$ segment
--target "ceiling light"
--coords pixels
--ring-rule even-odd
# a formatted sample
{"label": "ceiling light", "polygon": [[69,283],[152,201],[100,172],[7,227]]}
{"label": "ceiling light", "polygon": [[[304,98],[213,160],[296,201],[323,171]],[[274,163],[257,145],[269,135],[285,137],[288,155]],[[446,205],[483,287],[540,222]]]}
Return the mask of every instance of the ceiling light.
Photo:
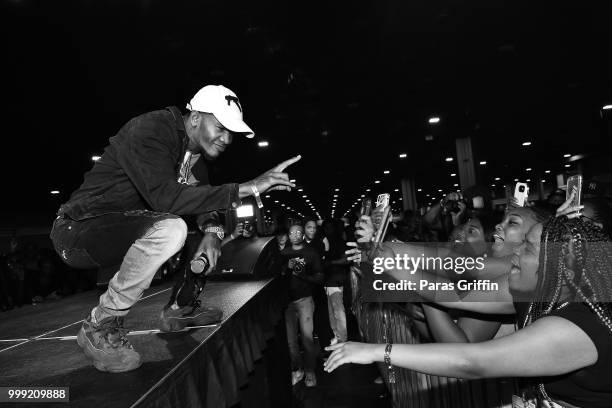
{"label": "ceiling light", "polygon": [[499,181],[500,179],[501,178],[497,177],[496,176],[495,181]]}
{"label": "ceiling light", "polygon": [[385,174],[389,174],[391,172],[389,170],[385,170],[383,173]]}
{"label": "ceiling light", "polygon": [[297,190],[299,191],[297,192],[303,192],[303,189],[301,188]]}
{"label": "ceiling light", "polygon": [[457,187],[458,187],[458,184],[455,184],[452,186]]}
{"label": "ceiling light", "polygon": [[565,155],[562,157],[567,158],[571,157],[571,154],[563,154]]}
{"label": "ceiling light", "polygon": [[366,189],[366,192],[370,192],[371,190],[370,189]]}
{"label": "ceiling light", "polygon": [[302,198],[307,198],[307,195],[302,195]]}
{"label": "ceiling light", "polygon": [[341,189],[338,188],[336,188],[335,191],[337,192]]}
{"label": "ceiling light", "polygon": [[568,164],[566,164],[565,167],[568,168],[571,166]]}
{"label": "ceiling light", "polygon": [[270,195],[266,195],[265,198],[270,198]]}
{"label": "ceiling light", "polygon": [[542,179],[541,182],[543,182],[543,183],[547,181],[544,179]]}
{"label": "ceiling light", "polygon": [[452,157],[448,157],[444,160],[447,162],[452,162],[453,160],[453,158]]}
{"label": "ceiling light", "polygon": [[485,165],[488,163],[485,161],[480,161],[479,165],[480,164],[481,165]]}
{"label": "ceiling light", "polygon": [[92,162],[93,161],[97,161],[100,160],[101,156],[100,156],[95,155],[91,157]]}
{"label": "ceiling light", "polygon": [[602,110],[608,110],[612,109],[612,105],[604,105],[602,108]]}
{"label": "ceiling light", "polygon": [[546,170],[545,173],[548,174],[551,172],[550,170]]}
{"label": "ceiling light", "polygon": [[438,189],[438,192],[442,192],[443,190],[442,189]]}
{"label": "ceiling light", "polygon": [[533,169],[531,168],[526,168],[526,171],[530,171]]}
{"label": "ceiling light", "polygon": [[402,159],[407,157],[407,154],[405,153],[401,153],[400,155],[399,153],[399,158],[403,158]]}
{"label": "ceiling light", "polygon": [[51,189],[50,194],[55,195],[59,194],[61,192],[58,190],[52,190]]}
{"label": "ceiling light", "polygon": [[379,184],[381,182],[379,180],[375,180],[375,184]]}
{"label": "ceiling light", "polygon": [[531,144],[531,142],[529,141],[525,141],[527,142],[523,142],[522,145],[525,146],[530,146]]}
{"label": "ceiling light", "polygon": [[258,146],[263,148],[264,147],[268,147],[269,145],[270,144],[266,141],[260,141],[259,143],[258,141]]}
{"label": "ceiling light", "polygon": [[429,118],[428,122],[431,124],[436,124],[440,122],[440,118],[438,117],[433,117]]}

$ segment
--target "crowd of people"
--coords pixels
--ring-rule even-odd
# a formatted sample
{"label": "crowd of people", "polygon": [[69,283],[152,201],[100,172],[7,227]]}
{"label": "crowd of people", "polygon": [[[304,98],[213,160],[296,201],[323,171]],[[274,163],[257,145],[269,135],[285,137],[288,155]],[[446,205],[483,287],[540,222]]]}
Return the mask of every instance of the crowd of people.
{"label": "crowd of people", "polygon": [[96,279],[95,270],[85,271],[79,271],[69,267],[63,263],[57,254],[50,248],[41,248],[35,243],[25,239],[22,245],[19,238],[13,237],[10,242],[10,249],[5,253],[0,255],[0,311],[6,311],[26,305],[36,305],[40,303],[57,300],[75,293],[95,288]]}
{"label": "crowd of people", "polygon": [[[325,363],[325,370],[329,372],[346,363],[383,363],[433,375],[462,378],[527,377],[533,387],[525,387],[520,398],[525,404],[538,402],[541,406],[562,407],[610,407],[612,402],[612,382],[607,374],[612,368],[609,352],[612,342],[611,280],[609,273],[612,267],[611,208],[608,193],[600,185],[598,189],[585,189],[581,206],[571,206],[574,192],[565,203],[565,190],[552,191],[545,201],[528,201],[520,207],[511,197],[502,213],[489,205],[472,206],[461,194],[451,193],[421,216],[409,211],[391,229],[385,242],[372,253],[356,247],[370,243],[377,227],[375,217],[362,216],[357,223],[356,242],[347,259],[367,264],[377,257],[393,258],[404,256],[484,257],[484,269],[478,273],[478,279],[488,279],[500,285],[498,290],[447,291],[415,290],[423,299],[413,309],[413,319],[425,324],[415,325],[424,344],[372,344],[348,341],[326,347],[332,353]],[[452,283],[455,277],[435,267],[411,272],[393,267],[384,271],[395,280],[417,282],[423,279],[440,283]],[[509,317],[516,323],[518,331],[504,336],[497,335],[501,325]],[[425,246],[418,243],[450,241],[445,245]]]}

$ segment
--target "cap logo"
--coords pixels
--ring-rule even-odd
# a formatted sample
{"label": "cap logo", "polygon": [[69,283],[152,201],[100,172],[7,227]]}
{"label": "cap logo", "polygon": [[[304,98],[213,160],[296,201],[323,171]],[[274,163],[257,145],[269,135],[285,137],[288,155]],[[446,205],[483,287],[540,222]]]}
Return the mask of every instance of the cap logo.
{"label": "cap logo", "polygon": [[238,98],[234,96],[230,95],[226,95],[225,98],[227,101],[228,106],[230,106],[233,101],[237,106],[239,109],[241,113],[242,111],[242,109]]}

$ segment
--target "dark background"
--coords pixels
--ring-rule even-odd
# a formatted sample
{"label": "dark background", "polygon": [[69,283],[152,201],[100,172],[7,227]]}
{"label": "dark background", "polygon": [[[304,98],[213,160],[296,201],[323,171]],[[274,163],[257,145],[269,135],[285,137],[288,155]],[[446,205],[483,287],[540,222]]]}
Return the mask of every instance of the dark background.
{"label": "dark background", "polygon": [[[1,31],[3,42],[2,120],[3,227],[26,222],[50,223],[58,206],[68,198],[92,164],[90,156],[101,153],[108,140],[130,117],[173,104],[182,107],[203,84],[224,84],[239,94],[248,124],[256,131],[256,139],[238,139],[212,168],[214,185],[227,181],[243,182],[298,152],[304,159],[289,169],[324,218],[330,215],[333,188],[340,188],[337,215],[342,215],[367,187],[374,193],[399,189],[401,176],[413,177],[420,189],[419,205],[442,196],[437,190],[454,191],[456,161],[445,163],[445,156],[455,157],[455,137],[471,136],[476,163],[485,159],[486,166],[476,166],[480,183],[499,191],[505,181],[548,176],[547,182],[554,183],[554,174],[566,171],[563,153],[592,155],[597,172],[609,171],[610,161],[602,144],[612,136],[612,111],[601,111],[603,104],[612,103],[612,11],[610,2],[398,1],[333,1],[329,2],[245,1],[62,1],[2,0]],[[309,216],[300,193],[274,193],[274,198]],[[429,125],[429,116],[440,116],[440,124]],[[270,141],[267,149],[256,147],[260,140]],[[397,157],[403,151],[409,156],[403,160]],[[56,188],[60,195],[48,194]]]}

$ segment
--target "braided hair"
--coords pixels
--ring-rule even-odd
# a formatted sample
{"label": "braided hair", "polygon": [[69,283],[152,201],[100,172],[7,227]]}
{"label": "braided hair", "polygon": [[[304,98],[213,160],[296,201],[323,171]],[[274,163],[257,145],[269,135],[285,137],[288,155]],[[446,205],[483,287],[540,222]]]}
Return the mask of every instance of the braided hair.
{"label": "braided hair", "polygon": [[[597,316],[601,323],[605,325],[612,335],[612,303],[606,302],[612,294],[612,240],[601,229],[590,223],[577,219],[567,219],[567,217],[556,217],[549,220],[543,227],[539,260],[538,286],[526,321],[532,322],[552,312],[561,301],[584,302]],[[575,260],[573,267],[568,269],[566,256],[570,254],[570,243],[574,246],[571,252],[574,256]],[[570,289],[571,294],[569,299],[561,299],[561,290],[564,284]]]}
{"label": "braided hair", "polygon": [[[584,302],[612,335],[612,305],[609,301],[612,294],[612,239],[598,227],[581,219],[571,219],[564,216],[550,218],[544,225],[540,241],[541,245],[539,257],[538,284],[525,321],[520,323],[524,326],[549,314],[553,311],[565,306],[569,302]],[[538,385],[538,400],[552,401],[545,391],[543,384]],[[570,296],[562,299],[562,290],[565,285],[570,291]]]}

